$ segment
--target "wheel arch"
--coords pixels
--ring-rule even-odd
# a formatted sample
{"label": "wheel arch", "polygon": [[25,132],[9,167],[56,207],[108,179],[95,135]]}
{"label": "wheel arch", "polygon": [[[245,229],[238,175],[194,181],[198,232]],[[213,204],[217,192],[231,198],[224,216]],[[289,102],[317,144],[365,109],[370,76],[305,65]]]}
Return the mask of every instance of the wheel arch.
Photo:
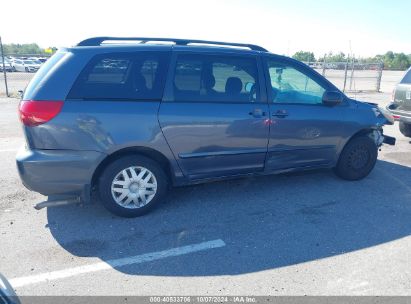
{"label": "wheel arch", "polygon": [[379,129],[376,127],[366,127],[368,128],[363,128],[359,130],[350,136],[341,144],[339,149],[337,159],[336,157],[336,162],[337,164],[339,160],[342,152],[348,143],[353,139],[359,136],[366,135],[367,135],[374,132],[375,131]]}
{"label": "wheel arch", "polygon": [[370,128],[365,128],[358,131],[351,136],[346,142],[344,146],[351,140],[356,137],[363,135],[367,135],[371,133],[376,130],[378,129],[376,128],[368,127]]}
{"label": "wheel arch", "polygon": [[158,163],[163,169],[170,182],[174,184],[174,176],[172,167],[169,161],[165,155],[158,151],[154,149],[142,146],[132,146],[134,147],[129,147],[118,150],[106,156],[99,164],[94,171],[91,182],[91,187],[94,188],[97,184],[98,178],[106,167],[111,163],[116,160],[122,157],[130,155],[141,155],[146,157]]}

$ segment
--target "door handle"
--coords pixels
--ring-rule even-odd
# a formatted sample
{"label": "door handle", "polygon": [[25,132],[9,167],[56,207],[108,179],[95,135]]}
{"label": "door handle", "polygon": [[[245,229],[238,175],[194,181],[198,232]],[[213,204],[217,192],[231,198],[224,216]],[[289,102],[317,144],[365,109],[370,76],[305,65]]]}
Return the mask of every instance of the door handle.
{"label": "door handle", "polygon": [[272,116],[280,118],[284,118],[288,116],[289,115],[287,111],[285,110],[277,110],[276,112],[272,114]]}
{"label": "door handle", "polygon": [[254,109],[253,111],[249,112],[249,116],[250,115],[256,118],[259,118],[266,115],[266,113],[260,109],[256,108],[258,109]]}

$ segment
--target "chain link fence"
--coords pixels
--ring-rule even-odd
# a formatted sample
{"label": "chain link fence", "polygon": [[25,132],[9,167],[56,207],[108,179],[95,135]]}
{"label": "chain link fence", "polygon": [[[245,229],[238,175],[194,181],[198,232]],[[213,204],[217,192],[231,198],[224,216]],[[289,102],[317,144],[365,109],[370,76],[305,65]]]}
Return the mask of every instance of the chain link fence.
{"label": "chain link fence", "polygon": [[[50,56],[45,55],[31,54],[5,54],[3,58],[1,55],[0,58],[0,97],[5,96],[14,97],[19,96],[19,91],[23,91],[33,77],[36,72],[41,66]],[[4,58],[4,65],[2,59]]]}
{"label": "chain link fence", "polygon": [[350,61],[345,62],[332,62],[328,63],[326,62],[305,63],[327,78],[331,82],[344,92],[381,92],[381,84],[383,72],[383,63],[361,63]]}

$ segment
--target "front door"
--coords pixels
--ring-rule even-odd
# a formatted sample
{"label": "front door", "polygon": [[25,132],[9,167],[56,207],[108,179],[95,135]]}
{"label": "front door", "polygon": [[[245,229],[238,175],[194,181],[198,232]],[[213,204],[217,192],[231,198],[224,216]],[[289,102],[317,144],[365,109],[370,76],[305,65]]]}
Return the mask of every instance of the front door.
{"label": "front door", "polygon": [[164,135],[185,175],[191,179],[195,179],[234,175],[259,171],[263,171],[267,148],[269,129],[268,121],[269,109],[267,103],[263,101],[259,71],[257,58],[253,56],[230,56],[218,54],[191,54],[177,52],[174,56],[174,62],[171,67],[165,98],[160,107],[159,114],[159,119]]}
{"label": "front door", "polygon": [[324,166],[328,166],[334,162],[337,154],[337,149],[341,139],[341,132],[349,111],[348,107],[345,103],[332,107],[322,104],[323,93],[327,90],[335,90],[317,74],[307,67],[291,61],[276,59],[267,59],[266,64],[268,72],[269,101],[271,116],[271,121],[266,170],[283,170]]}

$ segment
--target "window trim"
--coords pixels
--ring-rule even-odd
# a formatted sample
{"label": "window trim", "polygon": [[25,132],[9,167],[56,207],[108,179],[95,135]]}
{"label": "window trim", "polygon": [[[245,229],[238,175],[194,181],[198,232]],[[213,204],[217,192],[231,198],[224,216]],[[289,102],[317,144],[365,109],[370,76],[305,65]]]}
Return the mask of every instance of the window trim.
{"label": "window trim", "polygon": [[[267,104],[268,100],[265,88],[265,80],[262,63],[259,55],[249,54],[240,54],[231,52],[229,53],[214,51],[197,51],[177,50],[173,49],[170,62],[162,101],[170,103],[185,103],[196,104],[194,103],[202,104],[206,103],[215,104],[240,104],[244,105],[263,104]],[[246,58],[250,58],[255,60],[256,67],[257,69],[258,85],[260,93],[260,100],[255,102],[248,102],[216,101],[180,101],[174,99],[174,95],[173,84],[178,57],[183,55],[192,56],[216,56],[225,57]]]}
{"label": "window trim", "polygon": [[274,99],[273,98],[272,90],[271,79],[269,72],[269,68],[268,61],[274,61],[281,64],[291,67],[305,75],[314,81],[319,85],[325,89],[325,91],[337,91],[343,94],[344,98],[343,102],[336,106],[346,105],[346,99],[345,94],[341,91],[325,78],[304,64],[294,60],[286,58],[280,58],[273,55],[271,56],[263,56],[262,61],[263,59],[264,73],[266,78],[265,81],[267,97],[267,102],[271,105],[295,105],[310,106],[314,106],[329,107],[321,103],[314,104],[302,103],[292,103],[278,102],[270,101]]}

